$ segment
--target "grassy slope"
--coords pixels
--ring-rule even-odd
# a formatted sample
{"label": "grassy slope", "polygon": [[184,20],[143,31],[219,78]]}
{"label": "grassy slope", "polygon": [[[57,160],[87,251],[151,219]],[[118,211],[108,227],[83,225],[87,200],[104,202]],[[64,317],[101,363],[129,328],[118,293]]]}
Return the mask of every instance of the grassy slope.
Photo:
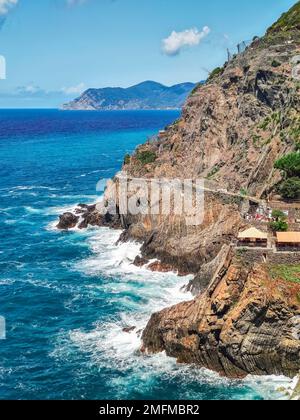
{"label": "grassy slope", "polygon": [[290,10],[282,15],[278,21],[269,28],[268,33],[269,34],[276,32],[286,32],[288,31],[300,29],[300,1],[298,1]]}
{"label": "grassy slope", "polygon": [[279,279],[284,280],[289,282],[298,283],[300,284],[300,265],[273,265],[269,267],[269,271],[271,276],[274,280]]}

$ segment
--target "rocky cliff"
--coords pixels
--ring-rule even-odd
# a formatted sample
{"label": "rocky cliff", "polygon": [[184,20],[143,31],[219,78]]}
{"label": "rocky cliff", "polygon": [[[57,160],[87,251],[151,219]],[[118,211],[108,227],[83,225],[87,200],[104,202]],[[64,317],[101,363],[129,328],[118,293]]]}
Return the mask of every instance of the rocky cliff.
{"label": "rocky cliff", "polygon": [[[251,196],[264,197],[271,191],[281,178],[280,172],[274,170],[274,161],[288,151],[294,150],[299,139],[300,113],[299,81],[292,77],[293,58],[300,54],[300,33],[298,29],[300,10],[299,1],[294,9],[269,30],[263,38],[254,40],[248,48],[212,74],[206,84],[197,88],[189,97],[183,109],[182,117],[168,128],[156,141],[141,145],[131,157],[127,157],[123,169],[129,176],[147,179],[156,178],[204,179],[209,183],[213,183],[217,188],[234,192],[238,195],[241,191]],[[185,218],[143,216],[134,219],[129,215],[125,216],[127,236],[144,241],[143,253],[147,257],[157,257],[181,270],[195,272],[205,269],[218,255],[223,246],[230,243],[232,239],[245,223],[241,218],[241,203],[235,200],[217,193],[207,192],[205,196],[205,214],[202,226],[186,227]],[[143,156],[151,157],[145,160]]]}
{"label": "rocky cliff", "polygon": [[[157,155],[155,162],[145,167],[137,164],[135,155],[126,169],[135,176],[204,177],[211,179],[230,191],[238,191],[242,188],[246,193],[260,197],[267,195],[280,180],[281,175],[274,170],[274,161],[283,154],[294,149],[299,139],[300,118],[299,81],[292,77],[292,66],[300,50],[300,2],[290,12],[286,14],[272,27],[262,39],[255,39],[247,50],[216,71],[209,81],[190,96],[184,108],[182,118],[172,126],[158,144],[142,146],[141,150],[150,150]],[[233,377],[248,374],[285,374],[291,376],[297,374],[300,368],[299,313],[299,286],[277,279],[271,279],[265,265],[232,258],[222,277],[194,300],[153,315],[143,335],[144,349],[151,352],[165,351],[180,362],[197,364]],[[234,220],[227,233],[233,233],[235,227],[239,226],[237,213],[215,196],[215,202],[206,201],[206,212],[210,214],[219,206],[216,212],[218,221],[228,209],[224,224],[212,219],[208,223],[209,227],[200,241],[206,252],[195,282],[190,286],[200,292],[218,266],[224,251],[224,235],[229,218]],[[214,242],[216,237],[222,237],[223,246]],[[190,243],[186,235],[185,242]]]}
{"label": "rocky cliff", "polygon": [[213,281],[205,292],[193,301],[180,304],[153,315],[143,335],[144,350],[153,353],[166,351],[168,355],[176,358],[181,363],[194,363],[230,377],[242,377],[250,373],[255,375],[282,374],[293,377],[299,372],[300,348],[300,285],[289,283],[279,279],[275,280],[271,278],[267,268],[264,264],[251,264],[237,256],[232,256],[224,266],[223,275]]}
{"label": "rocky cliff", "polygon": [[[181,118],[169,127],[157,141],[141,145],[132,157],[126,160],[123,170],[130,176],[149,179],[154,178],[169,178],[191,179],[203,178],[219,187],[238,194],[241,190],[252,196],[262,197],[268,194],[278,182],[281,176],[279,171],[274,171],[274,161],[285,153],[294,149],[299,138],[300,110],[299,81],[292,77],[292,59],[300,53],[300,40],[299,21],[300,7],[298,2],[294,9],[277,23],[267,33],[262,39],[255,39],[245,52],[235,57],[222,68],[215,71],[206,84],[197,88],[190,96],[185,104]],[[223,195],[207,193],[205,199],[205,219],[202,225],[193,229],[186,226],[184,219],[139,217],[139,226],[144,229],[145,242],[144,253],[151,256],[157,256],[166,262],[181,266],[183,261],[197,261],[193,271],[216,258],[223,245],[228,243],[242,225],[240,208],[235,201],[225,200]],[[135,224],[128,220],[129,232],[134,237]],[[140,158],[145,154],[151,157],[151,161],[145,162]]]}
{"label": "rocky cliff", "polygon": [[[166,139],[159,146],[158,156],[152,168],[142,168],[144,176],[151,170],[156,176],[181,173],[188,177],[202,176],[212,178],[229,190],[245,189],[250,194],[260,197],[268,193],[280,179],[280,174],[274,171],[274,161],[285,152],[295,149],[295,145],[299,140],[299,81],[292,78],[292,63],[300,51],[300,2],[269,29],[264,38],[255,40],[247,50],[217,71],[205,86],[199,88],[188,100],[181,120],[171,128]],[[296,375],[300,369],[299,300],[300,286],[280,279],[272,279],[265,264],[251,262],[233,255],[223,265],[222,275],[214,279],[208,289],[191,302],[187,302],[153,315],[143,335],[144,351],[156,352],[165,351],[180,362],[197,364],[231,377],[243,376],[247,374],[284,374],[290,376]],[[203,266],[198,275],[203,277]],[[142,174],[140,168],[133,173]]]}
{"label": "rocky cliff", "polygon": [[217,70],[205,85],[199,87],[188,99],[183,109],[182,118],[170,127],[164,136],[157,143],[141,146],[138,152],[149,150],[155,154],[156,158],[152,164],[142,166],[134,156],[124,169],[133,176],[194,178],[205,177],[213,180],[232,191],[240,191],[241,187],[252,195],[263,196],[278,180],[278,174],[273,171],[274,160],[279,156],[294,148],[299,136],[300,116],[299,81],[292,78],[292,58],[300,54],[299,33],[291,31],[285,34],[284,38],[271,32],[261,39],[254,41],[245,52],[235,57],[222,68]]}
{"label": "rocky cliff", "polygon": [[[293,75],[293,67],[300,52],[300,2],[267,31],[263,38],[254,40],[244,52],[214,71],[206,84],[195,89],[186,102],[181,117],[154,141],[141,145],[132,156],[126,156],[123,170],[129,177],[147,179],[204,179],[209,186],[205,192],[205,207],[203,223],[193,227],[186,223],[186,215],[118,214],[99,218],[93,210],[91,219],[95,225],[111,223],[124,229],[121,240],[135,239],[142,243],[143,259],[138,264],[157,257],[165,267],[172,267],[182,273],[195,273],[195,280],[188,286],[198,297],[194,300],[153,315],[143,335],[144,350],[151,352],[165,351],[182,362],[199,364],[229,376],[243,376],[248,373],[262,374],[283,373],[291,376],[300,369],[298,324],[299,316],[299,287],[279,279],[271,279],[266,266],[261,262],[241,261],[237,255],[229,253],[231,243],[238,231],[248,226],[242,216],[247,201],[241,195],[259,198],[267,196],[281,179],[281,172],[274,170],[274,161],[285,153],[294,150],[299,140],[300,126],[300,108],[299,81]],[[105,202],[113,201],[120,181],[116,176],[105,192]],[[89,225],[90,212],[86,211],[83,218]],[[120,204],[117,200],[116,207],[119,212]]]}
{"label": "rocky cliff", "polygon": [[[240,192],[253,196],[262,197],[268,194],[281,178],[280,172],[274,170],[274,161],[283,154],[294,149],[299,139],[300,125],[300,108],[299,81],[292,77],[293,59],[300,54],[300,33],[299,28],[300,2],[269,29],[263,38],[254,40],[246,50],[212,73],[206,84],[198,86],[189,97],[183,109],[182,116],[154,141],[141,145],[131,157],[127,156],[123,169],[129,176],[147,179],[167,178],[194,179],[202,178],[216,186],[205,194],[205,207],[204,222],[198,226],[187,226],[185,216],[163,215],[119,215],[121,225],[126,231],[122,239],[137,239],[143,243],[143,253],[146,258],[156,258],[182,272],[198,273],[196,291],[206,286],[222,248],[230,243],[240,229],[247,226],[241,216],[243,203],[238,197]],[[106,200],[113,200],[112,187],[106,190]],[[236,193],[236,198],[221,194],[220,189]],[[116,188],[119,180],[116,176],[114,180]]]}

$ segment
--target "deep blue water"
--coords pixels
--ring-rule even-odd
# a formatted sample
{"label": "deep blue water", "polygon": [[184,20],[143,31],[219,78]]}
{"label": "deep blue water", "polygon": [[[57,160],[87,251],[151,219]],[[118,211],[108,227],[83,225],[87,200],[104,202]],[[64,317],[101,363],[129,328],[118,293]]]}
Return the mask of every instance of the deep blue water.
{"label": "deep blue water", "polygon": [[0,223],[1,229],[0,252],[0,315],[6,318],[8,339],[0,341],[0,399],[198,399],[257,399],[274,397],[274,389],[281,380],[250,378],[244,381],[229,381],[209,372],[192,367],[180,366],[163,355],[152,357],[141,356],[137,351],[140,343],[136,332],[128,334],[122,332],[123,327],[133,325],[142,328],[153,311],[190,297],[178,292],[185,280],[169,274],[153,274],[130,265],[139,250],[136,244],[114,245],[120,233],[102,229],[91,229],[87,231],[63,233],[56,230],[54,225],[60,213],[80,202],[92,203],[97,199],[96,186],[99,179],[111,177],[120,168],[125,154],[134,150],[136,146],[178,117],[178,112],[93,112],[27,111],[0,111]]}

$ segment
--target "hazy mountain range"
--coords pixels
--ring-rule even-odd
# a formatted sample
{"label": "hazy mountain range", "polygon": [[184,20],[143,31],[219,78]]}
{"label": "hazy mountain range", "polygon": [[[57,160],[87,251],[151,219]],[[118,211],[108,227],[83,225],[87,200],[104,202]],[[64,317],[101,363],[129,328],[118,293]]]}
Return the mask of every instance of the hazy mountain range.
{"label": "hazy mountain range", "polygon": [[147,81],[128,88],[113,88],[91,89],[86,90],[81,96],[70,102],[63,105],[62,109],[69,110],[136,110],[159,109],[178,109],[182,107],[187,97],[196,86],[194,83],[183,83],[168,87],[156,82],[151,81]]}

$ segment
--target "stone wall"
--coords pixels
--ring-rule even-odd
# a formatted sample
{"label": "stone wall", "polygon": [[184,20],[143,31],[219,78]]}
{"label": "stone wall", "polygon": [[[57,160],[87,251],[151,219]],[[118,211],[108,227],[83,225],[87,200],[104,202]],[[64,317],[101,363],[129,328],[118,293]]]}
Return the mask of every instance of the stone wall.
{"label": "stone wall", "polygon": [[236,249],[236,255],[243,260],[245,264],[252,265],[256,263],[280,264],[289,265],[295,265],[300,264],[300,252],[276,252],[272,250],[268,249],[264,250],[265,249],[250,249],[245,248],[245,249]]}
{"label": "stone wall", "polygon": [[268,257],[268,263],[273,264],[297,265],[299,265],[300,263],[300,252],[296,253],[288,252],[274,252],[269,254]]}
{"label": "stone wall", "polygon": [[253,265],[257,263],[261,264],[262,263],[266,262],[266,257],[268,258],[269,253],[271,253],[271,251],[267,249],[256,249],[242,248],[236,250],[236,255],[243,260],[243,262],[247,265]]}

